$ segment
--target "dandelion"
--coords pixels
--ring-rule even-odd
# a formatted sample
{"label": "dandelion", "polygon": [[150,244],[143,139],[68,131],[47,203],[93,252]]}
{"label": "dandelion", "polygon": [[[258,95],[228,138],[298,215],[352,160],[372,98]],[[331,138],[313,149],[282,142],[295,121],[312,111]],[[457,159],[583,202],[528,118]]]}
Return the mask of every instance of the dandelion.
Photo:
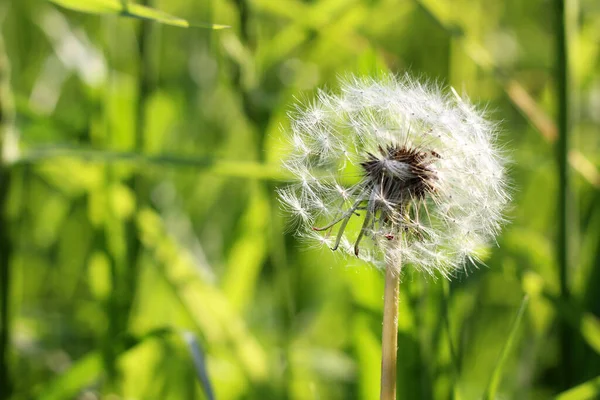
{"label": "dandelion", "polygon": [[[505,160],[496,145],[496,128],[477,109],[457,95],[443,95],[437,87],[418,83],[407,77],[399,78],[389,77],[382,80],[351,78],[342,82],[341,93],[336,94],[320,91],[315,102],[291,114],[292,128],[290,139],[292,150],[284,165],[295,177],[295,184],[280,190],[280,200],[298,221],[300,234],[326,244],[333,250],[342,250],[384,268],[393,268],[397,274],[401,266],[396,260],[432,275],[452,276],[457,269],[476,259],[479,252],[497,233],[503,221],[501,213],[508,200],[504,170]],[[340,246],[344,239],[354,245]]]}
{"label": "dandelion", "polygon": [[283,163],[294,177],[294,183],[278,192],[287,211],[296,218],[299,234],[331,249],[361,258],[386,271],[386,287],[384,313],[384,357],[382,369],[382,395],[383,399],[386,356],[394,355],[387,379],[395,382],[396,332],[393,325],[397,311],[398,279],[403,265],[436,276],[450,277],[470,262],[475,262],[484,246],[495,238],[503,222],[502,212],[509,199],[505,175],[505,160],[496,143],[497,129],[483,114],[454,91],[444,95],[437,86],[417,82],[408,76],[400,77],[390,76],[380,79],[350,77],[342,81],[339,94],[320,90],[316,100],[307,106],[299,106],[291,115],[290,154]]}

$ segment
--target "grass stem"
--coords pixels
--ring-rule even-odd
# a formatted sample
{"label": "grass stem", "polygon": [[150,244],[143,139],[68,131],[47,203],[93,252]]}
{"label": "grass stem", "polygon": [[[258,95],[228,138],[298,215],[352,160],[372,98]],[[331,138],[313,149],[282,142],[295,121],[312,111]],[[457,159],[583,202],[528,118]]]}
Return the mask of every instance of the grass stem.
{"label": "grass stem", "polygon": [[11,277],[10,263],[12,250],[9,230],[10,226],[6,210],[11,176],[11,166],[7,159],[7,155],[13,151],[9,146],[16,146],[16,139],[10,136],[14,134],[13,127],[15,119],[15,113],[13,97],[10,88],[10,69],[9,60],[5,50],[3,39],[0,35],[0,389],[0,399],[8,399],[11,394],[11,385],[9,369],[10,325],[10,314],[11,310],[10,299],[11,287],[10,289]]}
{"label": "grass stem", "polygon": [[[558,193],[558,223],[557,256],[561,298],[567,303],[570,296],[568,267],[570,256],[569,239],[571,230],[569,217],[570,199],[570,186],[568,157],[569,149],[570,113],[569,72],[568,29],[567,0],[555,0],[556,55],[555,78],[557,86],[558,108],[557,122],[558,130],[558,139],[556,145],[559,178]],[[560,348],[563,383],[564,388],[570,387],[572,383],[572,335],[569,327],[564,323],[560,331]]]}

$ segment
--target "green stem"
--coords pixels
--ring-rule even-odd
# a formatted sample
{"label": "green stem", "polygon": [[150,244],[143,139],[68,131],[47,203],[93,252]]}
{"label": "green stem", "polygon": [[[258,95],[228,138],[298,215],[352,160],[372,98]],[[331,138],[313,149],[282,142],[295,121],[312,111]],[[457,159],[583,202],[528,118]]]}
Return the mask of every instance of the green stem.
{"label": "green stem", "polygon": [[[151,69],[151,37],[152,23],[148,21],[141,21],[138,35],[139,51],[138,91],[136,113],[135,150],[140,154],[145,154],[146,114],[146,108],[153,86]],[[139,272],[139,265],[142,248],[139,233],[136,222],[136,214],[134,213],[130,220],[126,222],[125,231],[127,242],[127,258],[126,263],[121,271],[123,281],[121,294],[124,300],[122,306],[123,319],[121,328],[125,332],[129,320],[135,296],[137,292],[137,284]],[[141,172],[136,171],[132,177],[127,183],[130,188],[135,194],[137,207],[136,212],[145,203],[148,196],[147,184]],[[144,0],[139,3],[144,6],[152,6],[152,0]]]}
{"label": "green stem", "polygon": [[381,382],[380,400],[396,400],[397,361],[398,320],[399,279],[399,274],[394,272],[392,267],[389,264],[386,269],[384,299],[382,345]]}
{"label": "green stem", "polygon": [[443,285],[442,303],[441,306],[443,311],[442,312],[443,325],[446,333],[451,360],[452,378],[453,385],[452,386],[452,399],[458,399],[462,398],[460,388],[460,367],[458,355],[452,339],[452,332],[450,324],[450,283],[444,280]]}
{"label": "green stem", "polygon": [[[557,252],[560,288],[560,295],[566,303],[570,296],[568,267],[570,256],[569,240],[570,226],[569,212],[570,184],[568,162],[570,119],[569,67],[568,40],[568,20],[566,10],[566,0],[555,0],[556,32],[556,76],[558,103],[558,110],[557,123],[558,127],[557,154],[559,179],[558,202],[558,214],[559,218]],[[565,388],[571,386],[573,365],[572,360],[572,347],[571,332],[567,325],[562,324],[560,334],[560,347],[563,384]]]}
{"label": "green stem", "polygon": [[11,309],[10,302],[10,287],[11,277],[10,264],[12,249],[9,230],[10,226],[6,213],[8,194],[10,186],[11,172],[9,163],[5,157],[8,152],[7,147],[15,144],[11,136],[15,117],[14,104],[10,88],[10,68],[8,56],[6,55],[2,36],[0,36],[0,389],[0,399],[9,399],[11,392],[11,384],[9,370],[8,350],[10,343],[10,313]]}
{"label": "green stem", "polygon": [[[151,35],[152,23],[148,21],[141,21],[137,39],[139,44],[139,57],[140,61],[138,75],[138,91],[136,111],[135,150],[138,154],[145,154],[146,108],[153,86],[151,60]],[[126,329],[126,327],[137,290],[137,283],[139,271],[139,260],[142,248],[134,214],[125,227],[127,243],[127,261],[121,273],[124,285],[120,286],[124,289],[121,293],[124,299],[123,309],[124,317],[122,329]],[[138,210],[146,201],[148,194],[147,184],[141,172],[136,171],[127,184],[136,196]],[[152,0],[144,0],[139,3],[144,6],[152,6]]]}
{"label": "green stem", "polygon": [[0,392],[0,399],[9,399],[11,388],[9,373],[8,348],[10,341],[10,282],[11,278],[10,269],[10,260],[12,251],[8,229],[9,225],[5,214],[6,206],[6,201],[10,184],[10,170],[5,166],[0,164],[0,386],[2,389]]}
{"label": "green stem", "polygon": [[[135,150],[140,154],[145,154],[146,112],[147,102],[152,90],[151,55],[150,51],[151,29],[151,22],[143,21],[140,25],[138,36],[140,62],[138,76],[138,91],[136,113]],[[134,297],[136,293],[139,268],[139,261],[141,250],[141,244],[134,214],[130,221],[126,222],[127,252],[127,263],[123,272],[125,285],[123,295],[126,300],[124,305],[125,311],[125,325],[130,313]],[[136,171],[127,184],[135,194],[137,201],[137,210],[145,203],[148,193],[147,184],[141,172]],[[139,3],[145,6],[151,6],[151,0],[144,0]]]}
{"label": "green stem", "polygon": [[[119,224],[125,245],[124,254],[111,254],[112,268],[111,275],[113,294],[107,303],[107,312],[109,316],[109,326],[107,330],[105,362],[109,377],[108,390],[113,391],[119,391],[120,381],[120,375],[116,363],[118,358],[125,349],[121,342],[115,341],[116,337],[120,338],[127,333],[135,299],[137,292],[142,246],[136,220],[137,211],[146,203],[149,191],[142,171],[136,171],[123,183],[135,194],[136,202],[136,208],[132,214],[127,220],[115,219],[109,223]],[[151,35],[152,23],[148,21],[141,21],[137,35],[139,60],[137,101],[135,115],[134,147],[133,152],[142,156],[145,152],[146,108],[153,87],[151,61]],[[151,0],[146,0],[138,2],[144,6],[151,6]]]}

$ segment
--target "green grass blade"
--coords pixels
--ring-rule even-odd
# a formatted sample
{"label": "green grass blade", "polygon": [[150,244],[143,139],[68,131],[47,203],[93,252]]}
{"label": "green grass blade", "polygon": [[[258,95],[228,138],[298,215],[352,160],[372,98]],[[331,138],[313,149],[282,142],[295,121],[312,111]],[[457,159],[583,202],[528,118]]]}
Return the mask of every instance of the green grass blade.
{"label": "green grass blade", "polygon": [[[168,234],[160,216],[153,210],[147,208],[139,212],[138,219],[138,225],[146,248],[157,263],[162,265],[160,271],[165,281],[173,290],[183,308],[195,324],[205,339],[208,348],[220,348],[225,345],[232,350],[250,381],[257,383],[265,381],[269,375],[269,366],[265,350],[247,326],[241,315],[232,307],[227,298],[219,288],[210,283],[206,283],[198,272],[198,265],[192,261],[193,257]],[[211,304],[209,308],[199,307],[203,304]],[[214,375],[215,382],[220,377]]]}
{"label": "green grass blade", "polygon": [[443,309],[442,316],[444,328],[446,332],[447,342],[448,349],[450,353],[450,357],[452,373],[452,390],[453,400],[462,400],[463,396],[461,395],[460,380],[460,368],[457,350],[453,343],[452,336],[452,332],[450,324],[450,284],[447,280],[443,282],[442,309]]}
{"label": "green grass blade", "polygon": [[250,200],[247,209],[240,218],[240,226],[243,232],[232,245],[228,255],[228,268],[222,279],[222,288],[228,299],[236,310],[242,310],[250,304],[259,284],[258,280],[268,255],[269,245],[266,234],[270,223],[265,216],[269,211],[269,203],[266,193],[260,185],[256,183],[252,185]]}
{"label": "green grass blade", "polygon": [[208,400],[214,400],[215,398],[208,374],[206,366],[204,354],[196,337],[193,332],[187,331],[182,333],[183,338],[187,345],[191,354],[198,379],[203,389]]}
{"label": "green grass blade", "polygon": [[123,163],[137,167],[152,165],[164,167],[189,167],[201,169],[202,171],[218,175],[231,177],[263,179],[280,181],[285,180],[286,176],[277,165],[270,165],[246,161],[236,161],[220,160],[213,157],[202,156],[192,157],[165,154],[149,155],[133,152],[102,150],[61,146],[32,149],[27,151],[14,163],[28,165],[41,163],[74,160],[105,164]]}
{"label": "green grass blade", "polygon": [[509,353],[512,350],[513,344],[516,338],[516,334],[520,325],[527,305],[529,300],[529,296],[525,295],[522,301],[520,307],[514,320],[513,321],[510,332],[504,345],[499,358],[493,371],[489,382],[485,392],[482,398],[485,400],[490,400],[495,398],[502,374],[503,368]]}
{"label": "green grass blade", "polygon": [[599,376],[565,391],[558,395],[555,399],[558,400],[588,400],[596,399],[600,398],[600,376]]}
{"label": "green grass blade", "polygon": [[100,352],[93,352],[76,361],[70,369],[55,380],[51,384],[47,385],[45,391],[37,398],[41,400],[56,400],[68,398],[74,398],[77,393],[84,387],[90,384],[100,376],[103,367],[102,358]]}
{"label": "green grass blade", "polygon": [[13,174],[8,163],[16,151],[16,145],[17,141],[15,137],[16,131],[14,127],[16,117],[12,90],[10,85],[11,73],[11,66],[5,48],[3,37],[0,33],[0,386],[8,399],[11,394],[12,378],[9,371],[9,357],[11,345],[11,327],[12,323],[11,316],[12,301],[11,292],[12,271],[10,261],[14,250],[11,235],[11,220],[5,212],[8,203],[10,186]]}
{"label": "green grass blade", "polygon": [[[104,372],[104,365],[102,361],[102,354],[98,351],[92,351],[77,361],[64,373],[45,386],[45,390],[36,398],[42,400],[58,400],[74,398],[84,388],[99,379]],[[119,357],[123,357],[126,353],[145,341],[157,338],[163,338],[177,332],[169,327],[161,327],[152,330],[138,337],[125,336],[117,339],[125,345],[126,349]]]}
{"label": "green grass blade", "polygon": [[571,302],[566,301],[559,296],[544,292],[544,296],[551,302],[556,311],[566,323],[570,325],[572,329],[579,332],[586,343],[592,349],[600,355],[600,320],[593,314],[580,309]]}
{"label": "green grass blade", "polygon": [[199,22],[191,22],[185,19],[171,15],[162,11],[142,5],[129,3],[124,0],[49,0],[50,2],[67,9],[80,12],[94,14],[110,14],[152,21],[164,24],[186,28],[191,27],[206,28],[215,30],[228,28],[230,26],[224,25]]}

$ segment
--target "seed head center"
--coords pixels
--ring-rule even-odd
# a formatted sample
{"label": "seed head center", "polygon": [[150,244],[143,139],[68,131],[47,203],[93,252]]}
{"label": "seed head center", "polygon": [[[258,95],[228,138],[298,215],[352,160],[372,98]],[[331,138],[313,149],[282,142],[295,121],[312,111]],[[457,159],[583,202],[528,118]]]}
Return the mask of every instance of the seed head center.
{"label": "seed head center", "polygon": [[366,161],[361,163],[367,182],[367,188],[377,193],[379,198],[397,211],[403,208],[412,200],[421,200],[426,194],[434,191],[434,184],[437,179],[436,171],[432,164],[441,157],[434,151],[428,151],[402,146],[391,145],[385,148],[379,147],[379,156],[368,152]]}
{"label": "seed head center", "polygon": [[402,222],[410,219],[409,212],[410,206],[414,204],[413,211],[418,216],[419,203],[427,194],[435,191],[434,183],[437,179],[437,174],[433,164],[440,157],[435,151],[425,151],[409,147],[392,145],[385,148],[379,146],[379,155],[368,153],[365,161],[360,164],[364,170],[363,191],[363,196],[356,201],[353,206],[339,217],[322,227],[312,227],[317,231],[329,230],[339,223],[336,239],[332,250],[337,250],[344,231],[349,220],[361,210],[365,213],[362,226],[354,245],[354,252],[358,256],[360,240],[366,235],[380,234],[388,240],[395,240],[397,232],[407,231],[408,227]]}

